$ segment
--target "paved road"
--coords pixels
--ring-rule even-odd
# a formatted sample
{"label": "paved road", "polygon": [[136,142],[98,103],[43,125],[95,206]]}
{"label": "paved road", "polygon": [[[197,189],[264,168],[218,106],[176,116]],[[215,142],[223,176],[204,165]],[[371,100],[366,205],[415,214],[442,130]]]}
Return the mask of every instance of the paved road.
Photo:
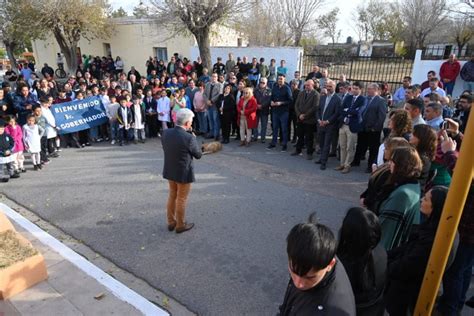
{"label": "paved road", "polygon": [[120,147],[103,144],[83,149],[67,149],[41,172],[29,171],[18,179],[2,185],[1,191],[74,237],[80,240],[121,267],[144,279],[152,285],[176,299],[193,311],[203,315],[274,315],[282,300],[288,278],[285,250],[285,237],[294,224],[304,221],[311,212],[316,211],[321,221],[336,231],[347,208],[358,203],[358,194],[365,185],[367,176],[359,171],[344,176],[332,170],[336,162],[329,163],[328,170],[321,172],[317,166],[301,157],[292,157],[287,153],[266,150],[262,143],[243,149],[237,146],[237,142],[226,146],[221,153],[205,156],[196,163],[197,182],[194,186],[188,204],[187,219],[196,223],[195,229],[180,236],[166,231],[165,212],[167,184],[160,176],[163,160],[161,145],[156,139],[143,144]]}

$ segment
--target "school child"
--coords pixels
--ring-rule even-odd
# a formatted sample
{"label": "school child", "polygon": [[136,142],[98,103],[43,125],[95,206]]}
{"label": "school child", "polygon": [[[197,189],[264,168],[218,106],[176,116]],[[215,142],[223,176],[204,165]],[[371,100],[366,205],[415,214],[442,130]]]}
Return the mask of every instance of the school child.
{"label": "school child", "polygon": [[46,99],[42,99],[40,100],[42,111],[42,116],[45,120],[45,133],[47,140],[48,155],[53,158],[60,157],[56,150],[56,143],[57,131],[56,122],[54,117],[50,109],[51,103]]}
{"label": "school child", "polygon": [[14,116],[7,116],[5,121],[9,124],[5,128],[5,132],[11,136],[14,140],[15,144],[12,152],[13,160],[14,173],[26,172],[26,169],[24,167],[24,161],[25,159],[23,154],[24,150],[23,135],[22,128],[17,124]]}
{"label": "school child", "polygon": [[[45,132],[41,135],[40,144],[41,148],[40,153],[41,164],[43,165],[49,163],[49,159],[47,156],[47,138],[45,134]],[[45,131],[46,127],[46,121],[44,117],[42,115],[42,107],[38,106],[34,108],[33,113],[35,117],[36,124],[44,131]]]}
{"label": "school child", "polygon": [[117,99],[115,95],[111,95],[110,97],[109,95],[110,102],[107,106],[106,108],[106,112],[107,116],[109,119],[109,123],[111,138],[111,145],[114,145],[118,139],[117,135],[118,131],[117,111],[120,107],[120,105],[117,101]]}
{"label": "school child", "polygon": [[143,143],[145,142],[145,107],[141,99],[137,96],[133,96],[132,101],[133,103],[130,109],[131,109],[133,120],[134,144],[138,143],[139,137],[140,135],[140,142]]}
{"label": "school child", "polygon": [[177,113],[181,108],[185,108],[186,106],[186,101],[183,96],[182,97],[179,91],[180,90],[178,90],[173,93],[174,97],[172,101],[171,100],[172,106],[172,119],[174,124],[176,125],[176,117]]}
{"label": "school child", "polygon": [[42,169],[41,158],[41,140],[46,130],[40,126],[36,123],[35,114],[30,114],[27,118],[27,123],[23,127],[23,137],[25,145],[25,149],[30,153],[35,172]]}
{"label": "school child", "polygon": [[162,90],[161,93],[161,97],[158,99],[157,104],[158,120],[160,123],[162,130],[162,132],[168,128],[168,125],[170,121],[170,99],[167,95],[167,94],[166,90]]}
{"label": "school child", "polygon": [[0,164],[2,171],[2,177],[1,182],[8,182],[10,178],[19,178],[20,174],[14,172],[13,162],[14,158],[12,155],[12,151],[14,147],[15,143],[13,138],[5,132],[5,128],[6,122],[0,119]]}
{"label": "school child", "polygon": [[120,99],[120,106],[117,112],[117,120],[119,125],[118,129],[118,133],[119,145],[123,147],[124,140],[126,145],[131,138],[131,134],[132,130],[131,127],[133,123],[133,116],[130,108],[126,106],[128,102],[126,98]]}

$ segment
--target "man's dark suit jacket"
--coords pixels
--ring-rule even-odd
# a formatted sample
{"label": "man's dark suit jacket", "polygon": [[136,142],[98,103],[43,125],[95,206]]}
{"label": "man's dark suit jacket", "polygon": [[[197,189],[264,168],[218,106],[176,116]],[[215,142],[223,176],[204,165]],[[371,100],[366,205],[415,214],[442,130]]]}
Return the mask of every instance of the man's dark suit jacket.
{"label": "man's dark suit jacket", "polygon": [[355,96],[349,95],[343,101],[341,114],[339,120],[339,125],[341,128],[344,123],[344,120],[347,116],[349,119],[349,128],[352,133],[357,133],[361,131],[362,127],[362,120],[360,116],[360,111],[366,105],[366,101],[365,96],[359,95],[353,105],[352,103]]}
{"label": "man's dark suit jacket", "polygon": [[329,121],[329,125],[324,128],[330,128],[338,125],[339,116],[342,110],[342,100],[337,94],[333,94],[325,111],[324,110],[325,105],[327,96],[323,95],[320,100],[320,104],[319,109],[317,113],[317,119],[323,121]]}
{"label": "man's dark suit jacket", "polygon": [[[364,111],[364,114],[362,118],[362,124],[365,131],[382,131],[384,122],[386,117],[387,109],[387,101],[380,96],[374,96],[371,101],[367,105]],[[369,97],[367,97],[367,102],[369,101]]]}
{"label": "man's dark suit jacket", "polygon": [[164,152],[164,161],[163,176],[165,179],[174,181],[180,183],[190,183],[195,181],[193,165],[193,158],[200,159],[202,155],[201,149],[198,144],[195,136],[185,131],[182,127],[176,126],[175,128],[164,130],[162,137],[162,145]]}

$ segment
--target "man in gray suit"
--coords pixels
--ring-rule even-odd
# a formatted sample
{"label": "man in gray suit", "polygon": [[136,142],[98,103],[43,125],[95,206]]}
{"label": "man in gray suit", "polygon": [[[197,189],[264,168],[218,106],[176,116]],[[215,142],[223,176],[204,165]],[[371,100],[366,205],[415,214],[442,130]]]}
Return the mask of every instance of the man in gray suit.
{"label": "man in gray suit", "polygon": [[185,211],[186,203],[191,187],[191,183],[195,181],[193,166],[193,158],[200,159],[202,155],[201,150],[192,131],[192,123],[194,115],[191,110],[185,108],[178,110],[176,118],[177,122],[174,128],[165,130],[162,135],[162,145],[164,152],[164,160],[163,177],[169,181],[169,195],[167,205],[167,215],[168,231],[176,230],[176,233],[181,233],[194,228],[194,223],[185,223]]}
{"label": "man in gray suit", "polygon": [[295,105],[295,111],[297,119],[297,132],[298,140],[296,146],[296,150],[290,155],[296,156],[301,154],[303,146],[306,144],[307,148],[307,159],[311,160],[313,156],[314,148],[313,144],[316,120],[316,113],[318,109],[320,96],[318,92],[314,89],[314,81],[311,78],[304,83],[305,88],[298,96]]}
{"label": "man in gray suit", "polygon": [[332,80],[327,80],[325,87],[327,91],[327,94],[321,97],[319,110],[317,113],[318,130],[321,152],[320,159],[315,163],[320,163],[320,169],[325,171],[333,135],[338,132],[338,121],[342,108],[342,100],[335,92],[336,83]]}
{"label": "man in gray suit", "polygon": [[387,114],[387,101],[379,95],[379,86],[375,82],[367,86],[367,98],[366,106],[361,111],[362,125],[362,129],[358,134],[358,138],[355,156],[351,166],[359,166],[362,158],[366,156],[367,149],[369,149],[368,165],[366,171],[369,174],[372,170],[372,164],[376,162],[378,151],[380,144],[381,133],[383,129],[383,125]]}
{"label": "man in gray suit", "polygon": [[223,90],[223,84],[218,81],[218,73],[213,73],[210,81],[206,84],[204,92],[204,97],[206,101],[208,107],[209,129],[210,131],[208,136],[207,134],[207,138],[214,138],[216,141],[219,140],[220,121],[219,117],[219,113],[216,106],[216,103],[219,97]]}

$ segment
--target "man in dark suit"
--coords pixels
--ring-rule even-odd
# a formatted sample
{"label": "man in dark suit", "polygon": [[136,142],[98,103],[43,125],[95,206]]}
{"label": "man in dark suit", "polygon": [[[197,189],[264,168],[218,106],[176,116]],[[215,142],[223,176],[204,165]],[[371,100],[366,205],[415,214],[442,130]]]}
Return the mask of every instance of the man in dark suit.
{"label": "man in dark suit", "polygon": [[379,87],[376,83],[368,84],[367,91],[367,104],[361,111],[362,125],[362,129],[358,134],[358,138],[356,152],[351,166],[359,166],[362,158],[366,156],[367,149],[369,149],[368,165],[366,171],[369,174],[372,170],[371,165],[376,162],[378,151],[380,144],[380,138],[387,112],[387,101],[379,95]]}
{"label": "man in dark suit", "polygon": [[191,183],[195,181],[193,166],[193,158],[200,159],[202,154],[201,150],[197,143],[195,135],[190,132],[192,128],[192,123],[194,115],[191,110],[184,108],[177,112],[175,128],[164,130],[162,137],[162,145],[164,152],[164,160],[163,177],[168,180],[170,190],[167,205],[167,216],[168,230],[172,231],[176,229],[176,233],[180,233],[194,228],[194,223],[185,223],[185,209],[186,203],[191,187]]}
{"label": "man in dark suit", "polygon": [[146,119],[146,123],[148,131],[148,137],[153,138],[151,137],[156,137],[158,132],[158,122],[157,105],[157,101],[152,94],[152,93],[151,89],[146,90],[146,95],[143,99],[143,102],[145,106]]}
{"label": "man in dark suit", "polygon": [[295,107],[295,112],[297,119],[297,128],[298,140],[296,146],[296,150],[290,155],[296,156],[300,154],[306,141],[307,151],[307,159],[311,160],[313,156],[314,148],[313,144],[316,120],[316,115],[319,105],[319,93],[314,88],[314,81],[310,79],[305,82],[305,87],[304,91],[300,92],[296,100]]}
{"label": "man in dark suit", "polygon": [[321,153],[320,159],[316,163],[321,163],[320,169],[325,171],[329,153],[333,134],[337,132],[339,115],[342,109],[342,100],[335,92],[336,83],[332,80],[327,80],[325,87],[328,93],[320,98],[320,106],[317,115],[319,138]]}
{"label": "man in dark suit", "polygon": [[350,165],[354,157],[357,140],[357,134],[361,129],[360,111],[366,103],[365,97],[361,95],[363,84],[360,82],[353,82],[351,90],[351,95],[344,98],[343,103],[343,109],[339,118],[339,129],[340,159],[340,166],[334,169],[342,172],[340,173],[350,173]]}

